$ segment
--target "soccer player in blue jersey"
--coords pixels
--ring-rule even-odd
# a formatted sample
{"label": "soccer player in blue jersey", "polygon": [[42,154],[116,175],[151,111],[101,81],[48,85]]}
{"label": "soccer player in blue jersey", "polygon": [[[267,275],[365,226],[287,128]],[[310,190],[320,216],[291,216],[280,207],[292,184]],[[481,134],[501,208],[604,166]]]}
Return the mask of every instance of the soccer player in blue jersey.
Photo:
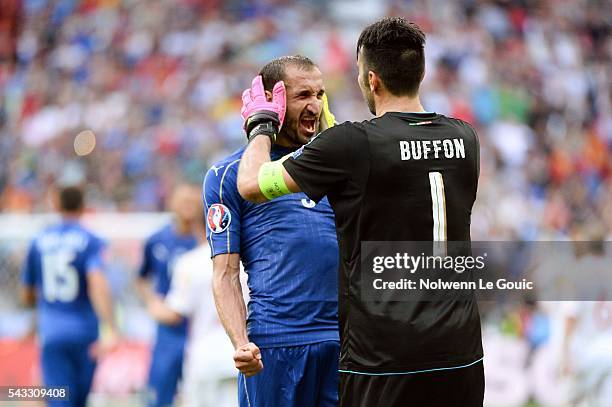
{"label": "soccer player in blue jersey", "polygon": [[[214,164],[207,173],[203,184],[208,239],[213,259],[213,290],[220,318],[235,348],[234,361],[240,372],[238,385],[240,405],[278,407],[303,406],[333,406],[337,404],[339,342],[337,316],[337,284],[338,252],[333,212],[326,198],[316,204],[304,194],[290,195],[263,205],[250,203],[239,196],[236,182],[238,167],[244,148]],[[325,91],[321,72],[310,59],[298,56],[275,59],[262,69],[261,73],[269,98],[274,91],[271,86],[283,80],[287,90],[287,101],[285,123],[272,150],[272,159],[277,160],[307,143],[319,131],[319,123],[334,120],[329,112],[322,115]],[[239,276],[239,261],[247,272],[250,297],[246,313]]]}
{"label": "soccer player in blue jersey", "polygon": [[[198,243],[197,235],[201,224],[202,207],[198,188],[188,185],[180,185],[173,192],[170,199],[170,207],[175,215],[174,221],[152,235],[145,243],[143,260],[136,283],[136,289],[147,305],[157,297],[165,297],[169,290],[175,261],[182,254],[196,247]],[[176,325],[157,324],[156,340],[153,347],[148,380],[147,399],[148,406],[171,406],[181,377],[185,344],[187,337],[187,319]]]}
{"label": "soccer player in blue jersey", "polygon": [[[114,320],[111,293],[104,271],[102,256],[105,243],[78,223],[83,207],[83,194],[77,187],[68,187],[61,190],[59,196],[59,207],[62,218],[61,223],[46,228],[31,243],[23,268],[21,298],[23,303],[29,306],[37,305],[38,315],[38,332],[41,349],[41,361],[43,381],[46,386],[68,386],[69,400],[49,402],[49,406],[67,406],[74,407],[85,406],[96,364],[96,357],[116,344],[117,332]],[[105,329],[105,342],[98,342],[99,321]]]}

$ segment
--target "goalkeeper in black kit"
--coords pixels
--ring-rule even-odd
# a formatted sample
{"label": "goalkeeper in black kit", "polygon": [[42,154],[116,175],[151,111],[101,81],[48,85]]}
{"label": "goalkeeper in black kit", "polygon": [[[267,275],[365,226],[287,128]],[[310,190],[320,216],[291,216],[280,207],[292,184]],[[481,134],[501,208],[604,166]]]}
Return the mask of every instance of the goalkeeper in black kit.
{"label": "goalkeeper in black kit", "polygon": [[327,196],[334,211],[340,250],[339,287],[340,368],[340,406],[420,406],[461,407],[482,406],[484,394],[483,354],[479,313],[475,300],[421,302],[369,301],[362,298],[361,241],[469,241],[471,211],[476,195],[479,173],[479,143],[474,129],[466,122],[425,110],[419,100],[419,88],[424,76],[425,57],[424,53],[425,35],[419,27],[400,18],[386,18],[369,26],[362,32],[357,44],[358,83],[374,119],[360,123],[347,122],[329,129],[283,160],[270,162],[270,148],[282,123],[282,105],[278,96],[273,100],[262,98],[260,90],[252,88],[243,101],[250,143],[241,161],[237,181],[240,194],[250,201],[261,202],[301,190],[316,202]]}

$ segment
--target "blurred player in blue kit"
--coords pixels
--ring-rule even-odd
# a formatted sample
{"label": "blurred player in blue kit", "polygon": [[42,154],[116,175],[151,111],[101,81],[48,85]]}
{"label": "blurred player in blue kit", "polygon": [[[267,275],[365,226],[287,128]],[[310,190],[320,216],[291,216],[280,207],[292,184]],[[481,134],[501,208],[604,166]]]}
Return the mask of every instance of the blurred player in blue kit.
{"label": "blurred player in blue kit", "polygon": [[[105,276],[102,252],[105,246],[104,242],[82,226],[79,221],[84,205],[82,191],[75,187],[66,187],[59,192],[59,209],[62,219],[58,224],[45,228],[32,242],[23,267],[21,299],[24,304],[31,306],[36,304],[38,313],[38,332],[41,351],[41,363],[44,386],[69,386],[69,401],[50,401],[49,406],[84,406],[91,386],[97,358],[114,347],[118,337],[113,315],[111,291]],[[99,323],[103,326],[103,340],[98,341]]]}
{"label": "blurred player in blue kit", "polygon": [[[181,256],[176,262],[171,287],[164,300],[156,299],[148,304],[149,313],[158,321],[168,324],[180,324],[186,317],[190,319],[189,336],[186,348],[181,389],[181,407],[235,407],[237,382],[232,356],[235,350],[229,341],[217,315],[212,294],[212,280],[213,276],[209,245],[205,243]],[[243,273],[241,277],[246,282]]]}
{"label": "blurred player in blue kit", "polygon": [[[203,187],[206,210],[207,235],[213,260],[213,290],[219,316],[235,348],[234,361],[240,372],[238,387],[240,406],[333,406],[337,405],[339,338],[337,316],[337,286],[338,250],[333,213],[326,197],[316,204],[304,194],[290,195],[263,205],[246,202],[238,193],[236,182],[238,166],[244,147],[214,165],[206,174]],[[333,117],[325,106],[325,91],[321,72],[310,59],[299,56],[277,58],[264,66],[261,73],[268,98],[279,89],[271,87],[279,81],[284,81],[287,91],[285,124],[272,148],[272,160],[278,160],[309,142],[322,127],[333,126]],[[247,317],[239,276],[241,260],[248,275],[249,300]]]}
{"label": "blurred player in blue kit", "polygon": [[[136,289],[146,304],[166,296],[170,288],[174,263],[180,255],[196,247],[198,243],[197,234],[201,224],[202,210],[199,189],[186,184],[177,186],[171,195],[169,205],[175,216],[174,221],[152,235],[145,243],[143,260],[136,283]],[[171,406],[177,389],[178,382],[181,378],[185,344],[187,337],[187,327],[188,321],[186,319],[177,325],[157,324],[156,338],[152,353],[148,380],[147,401],[148,406]]]}

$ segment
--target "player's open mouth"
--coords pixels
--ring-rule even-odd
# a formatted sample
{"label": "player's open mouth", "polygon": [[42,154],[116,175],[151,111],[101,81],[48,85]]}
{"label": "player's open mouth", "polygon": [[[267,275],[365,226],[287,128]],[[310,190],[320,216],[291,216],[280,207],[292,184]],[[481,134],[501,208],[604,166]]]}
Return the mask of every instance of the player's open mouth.
{"label": "player's open mouth", "polygon": [[315,133],[316,129],[316,118],[312,117],[305,117],[300,120],[300,125],[306,133],[313,134]]}

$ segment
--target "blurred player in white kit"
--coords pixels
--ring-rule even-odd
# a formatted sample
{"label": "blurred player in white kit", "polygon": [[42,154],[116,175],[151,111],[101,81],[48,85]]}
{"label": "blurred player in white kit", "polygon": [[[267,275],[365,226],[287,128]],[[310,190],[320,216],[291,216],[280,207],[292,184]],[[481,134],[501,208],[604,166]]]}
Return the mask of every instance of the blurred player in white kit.
{"label": "blurred player in white kit", "polygon": [[191,318],[185,361],[183,367],[182,406],[193,407],[228,407],[237,405],[236,371],[233,364],[234,349],[227,339],[224,329],[218,318],[212,293],[212,264],[210,260],[210,248],[204,243],[196,248],[180,256],[177,260],[169,293],[163,300],[156,296],[147,305],[150,313],[157,321],[167,324],[179,324],[185,318]]}
{"label": "blurred player in white kit", "polygon": [[[565,302],[564,307],[566,314],[566,337],[564,343],[564,354],[567,359],[564,362],[564,371],[576,377],[572,392],[573,406],[612,406],[612,301],[594,301],[595,298],[585,298],[593,301],[579,301]],[[580,238],[585,240],[580,243],[581,252],[575,268],[584,274],[584,278],[596,285],[601,291],[600,298],[610,298],[610,253],[605,253],[611,246],[605,242],[605,233],[592,232]]]}

